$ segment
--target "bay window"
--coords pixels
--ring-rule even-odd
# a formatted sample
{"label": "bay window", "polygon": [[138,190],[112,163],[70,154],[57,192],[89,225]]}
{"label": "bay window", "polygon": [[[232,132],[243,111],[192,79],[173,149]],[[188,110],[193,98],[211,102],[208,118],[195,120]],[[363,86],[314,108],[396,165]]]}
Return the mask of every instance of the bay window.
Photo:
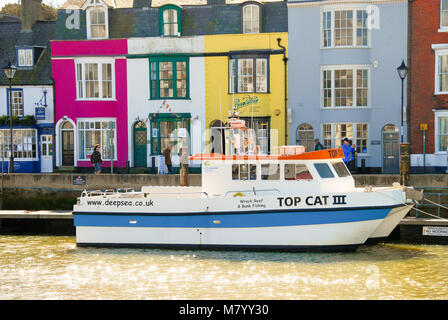
{"label": "bay window", "polygon": [[185,57],[155,57],[150,59],[150,93],[151,99],[189,99],[189,87],[188,83],[189,79],[189,60]]}
{"label": "bay window", "polygon": [[96,144],[100,144],[100,151],[103,160],[116,160],[116,119],[80,119],[78,122],[78,128],[79,160],[90,160],[90,157]]}
{"label": "bay window", "polygon": [[369,44],[369,34],[367,24],[368,15],[366,10],[362,9],[350,9],[346,10],[324,10],[322,13],[321,29],[322,45],[323,48],[346,47],[367,47]]}
{"label": "bay window", "polygon": [[448,0],[441,0],[440,3],[440,29],[448,29]]}
{"label": "bay window", "polygon": [[111,60],[108,62],[100,62],[88,61],[84,62],[80,61],[76,62],[77,92],[77,99],[86,99],[90,100],[95,99],[101,100],[114,98],[114,64]]}
{"label": "bay window", "polygon": [[190,123],[191,115],[188,113],[174,114],[156,114],[151,120],[151,154],[156,155],[160,155],[169,145],[173,145],[172,154],[179,154],[179,151],[182,147],[190,149]]}
{"label": "bay window", "polygon": [[359,154],[364,153],[368,153],[369,129],[369,125],[366,123],[322,123],[322,129],[323,143],[326,149],[335,148],[341,148],[343,144],[342,140],[347,137],[351,142],[351,143],[356,145],[356,149]]}
{"label": "bay window", "polygon": [[242,57],[232,58],[229,61],[229,93],[264,93],[268,92],[269,82],[269,74],[268,57]]}
{"label": "bay window", "polygon": [[448,152],[448,111],[437,111],[435,114],[435,148],[436,148],[435,152],[438,153],[443,152],[441,153]]}
{"label": "bay window", "polygon": [[349,66],[335,67],[323,67],[322,72],[322,106],[326,108],[329,107],[368,107],[369,103],[369,71],[368,67],[358,66]]}
{"label": "bay window", "polygon": [[[30,159],[37,160],[37,129],[13,129],[13,155],[15,160],[25,160]],[[5,160],[9,159],[10,143],[10,129],[0,129],[0,144],[4,147],[0,152]]]}

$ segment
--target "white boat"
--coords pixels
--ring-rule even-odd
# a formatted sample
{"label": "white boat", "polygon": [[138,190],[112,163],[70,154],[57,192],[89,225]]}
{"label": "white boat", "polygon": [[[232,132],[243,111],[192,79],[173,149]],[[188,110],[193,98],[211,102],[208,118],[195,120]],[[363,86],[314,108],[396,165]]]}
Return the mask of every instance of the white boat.
{"label": "white boat", "polygon": [[387,237],[412,207],[404,188],[397,185],[386,188],[355,188],[354,180],[341,158],[345,157],[341,148],[309,152],[305,152],[303,147],[284,147],[278,155],[233,155],[199,154],[189,158],[202,161],[202,187],[142,187],[141,191],[119,192],[84,192],[74,207],[74,220],[76,228],[76,241],[78,246],[168,247],[175,248],[285,250],[300,251],[341,251],[354,250],[370,238]]}

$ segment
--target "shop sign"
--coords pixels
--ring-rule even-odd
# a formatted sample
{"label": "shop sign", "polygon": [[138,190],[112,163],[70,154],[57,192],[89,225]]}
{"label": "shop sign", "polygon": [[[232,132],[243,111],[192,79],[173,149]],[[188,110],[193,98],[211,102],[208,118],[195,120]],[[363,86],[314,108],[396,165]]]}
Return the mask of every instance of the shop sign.
{"label": "shop sign", "polygon": [[46,111],[45,113],[46,109],[45,111],[46,108],[42,107],[36,107],[35,110],[35,116],[36,120],[45,120],[46,116]]}
{"label": "shop sign", "polygon": [[[241,109],[242,109],[249,106],[253,106],[253,105],[258,103],[259,101],[258,97],[257,96],[253,96],[247,95],[245,96],[240,98],[236,98],[234,101],[234,107],[235,111],[241,111]],[[255,110],[254,110],[255,112],[257,111]]]}

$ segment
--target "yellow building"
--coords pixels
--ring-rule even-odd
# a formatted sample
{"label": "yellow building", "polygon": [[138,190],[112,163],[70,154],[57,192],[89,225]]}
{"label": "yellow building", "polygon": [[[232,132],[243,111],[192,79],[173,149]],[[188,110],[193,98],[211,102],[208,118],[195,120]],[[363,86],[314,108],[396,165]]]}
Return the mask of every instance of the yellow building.
{"label": "yellow building", "polygon": [[285,69],[285,59],[288,55],[288,32],[274,33],[212,35],[204,36],[206,56],[205,60],[206,106],[206,146],[206,152],[229,153],[228,143],[224,128],[230,114],[234,111],[238,112],[240,119],[246,120],[246,127],[255,129],[257,139],[256,143],[263,153],[276,153],[276,146],[287,145],[287,98],[287,86],[285,82],[287,78],[287,64]]}

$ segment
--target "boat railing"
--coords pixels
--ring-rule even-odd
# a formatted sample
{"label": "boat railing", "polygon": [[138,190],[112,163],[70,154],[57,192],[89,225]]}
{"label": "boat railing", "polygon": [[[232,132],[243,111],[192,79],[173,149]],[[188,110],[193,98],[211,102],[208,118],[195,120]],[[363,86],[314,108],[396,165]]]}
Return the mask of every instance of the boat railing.
{"label": "boat railing", "polygon": [[143,197],[147,197],[151,195],[185,195],[200,194],[204,195],[208,198],[209,197],[208,193],[203,191],[201,192],[190,192],[186,193],[172,192],[146,192],[136,191],[132,188],[126,188],[124,189],[119,189],[113,190],[115,189],[97,190],[85,190],[81,193],[81,197],[107,196],[113,196],[130,197],[134,196]]}
{"label": "boat railing", "polygon": [[257,192],[276,192],[279,194],[281,193],[280,190],[276,189],[277,188],[269,189],[255,189],[255,187],[254,186],[252,190],[235,190],[227,191],[225,194],[225,196],[229,196],[228,195],[233,193],[233,196],[241,196],[245,193],[252,193],[257,196]]}

